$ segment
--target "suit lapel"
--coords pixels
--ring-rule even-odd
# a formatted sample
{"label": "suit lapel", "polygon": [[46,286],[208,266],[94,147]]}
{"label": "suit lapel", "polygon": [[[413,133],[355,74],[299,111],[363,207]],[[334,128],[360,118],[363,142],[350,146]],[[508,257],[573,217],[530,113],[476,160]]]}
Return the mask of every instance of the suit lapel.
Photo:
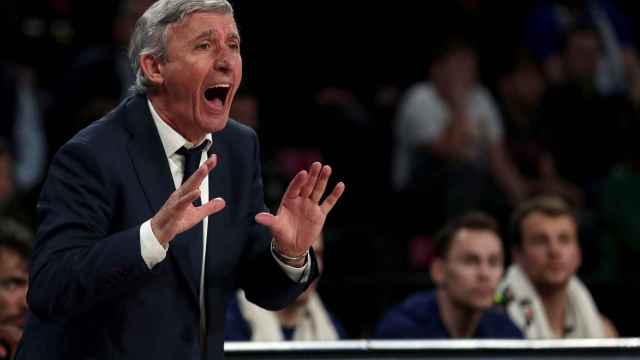
{"label": "suit lapel", "polygon": [[225,233],[231,208],[235,205],[231,196],[230,169],[227,146],[223,140],[224,136],[221,132],[219,135],[214,134],[213,145],[209,151],[209,155],[216,153],[219,160],[217,166],[211,172],[209,176],[209,188],[210,200],[219,197],[225,199],[226,203],[225,209],[209,217],[208,220],[206,267],[210,269],[213,259],[212,257],[215,253],[220,252],[222,238]]}
{"label": "suit lapel", "polygon": [[[146,96],[135,96],[128,103],[126,125],[133,137],[128,145],[128,151],[136,171],[140,184],[149,204],[153,214],[157,213],[175,189],[170,169],[160,137],[149,110]],[[193,239],[188,238],[188,233],[183,233],[174,239],[169,248],[169,252],[175,259],[181,272],[188,283],[195,301],[197,301],[197,295],[199,272],[193,275],[193,267],[187,243]]]}

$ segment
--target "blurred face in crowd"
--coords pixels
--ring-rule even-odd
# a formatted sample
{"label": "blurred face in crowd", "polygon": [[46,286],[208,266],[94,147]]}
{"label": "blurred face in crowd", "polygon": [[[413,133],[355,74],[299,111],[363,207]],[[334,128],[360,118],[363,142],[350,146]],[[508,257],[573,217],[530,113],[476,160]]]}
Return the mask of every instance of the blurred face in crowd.
{"label": "blurred face in crowd", "polygon": [[503,257],[501,241],[493,231],[469,229],[463,228],[457,232],[450,245],[448,252],[444,258],[436,258],[432,265],[431,271],[433,279],[439,291],[443,291],[449,301],[458,307],[473,310],[484,310],[492,306],[495,292],[503,271]]}
{"label": "blurred face in crowd", "polygon": [[256,97],[252,95],[245,95],[240,96],[236,96],[236,97],[231,107],[230,116],[234,119],[254,129],[258,129],[258,101]]}
{"label": "blurred face in crowd", "polygon": [[566,53],[566,63],[569,76],[574,80],[585,81],[590,81],[595,77],[601,57],[601,50],[598,36],[596,32],[588,30],[577,31],[568,35]]}
{"label": "blurred face in crowd", "polygon": [[6,248],[0,248],[0,325],[13,325],[22,328],[25,324],[27,309],[26,296],[28,281],[28,263],[16,252]]}
{"label": "blurred face in crowd", "polygon": [[517,97],[519,103],[527,109],[535,109],[538,105],[545,91],[545,85],[542,73],[538,67],[532,62],[521,64],[514,73],[511,80],[513,85],[511,95]]}
{"label": "blurred face in crowd", "polygon": [[521,246],[514,251],[514,259],[522,268],[534,285],[540,289],[555,289],[565,287],[570,279],[576,272],[581,262],[581,252],[578,244],[576,223],[571,216],[563,215],[552,217],[539,212],[533,212],[522,219],[520,227],[521,235]]}
{"label": "blurred face in crowd", "polygon": [[149,54],[141,56],[141,62],[146,75],[156,86],[156,91],[151,91],[151,98],[157,111],[166,122],[191,142],[200,141],[207,133],[221,131],[227,123],[232,102],[242,77],[242,61],[240,53],[240,38],[233,15],[208,12],[197,12],[186,17],[183,21],[170,25],[167,30],[166,43],[167,52],[165,61],[159,61]]}
{"label": "blurred face in crowd", "polygon": [[461,103],[476,82],[477,74],[476,55],[470,48],[458,48],[443,57],[435,62],[432,68],[431,76],[433,81],[441,96],[450,102]]}

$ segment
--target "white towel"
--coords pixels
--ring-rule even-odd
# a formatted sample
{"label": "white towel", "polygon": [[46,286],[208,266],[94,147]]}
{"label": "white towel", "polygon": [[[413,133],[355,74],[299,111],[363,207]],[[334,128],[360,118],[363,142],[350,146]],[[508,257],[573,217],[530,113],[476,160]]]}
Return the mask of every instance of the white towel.
{"label": "white towel", "polygon": [[[315,291],[311,295],[305,307],[303,315],[294,332],[293,341],[334,341],[339,339],[338,335],[330,318],[319,297]],[[275,312],[270,311],[263,309],[248,301],[242,291],[239,291],[237,295],[239,308],[241,313],[251,329],[251,341],[284,341],[280,323]]]}
{"label": "white towel", "polygon": [[[531,282],[517,264],[510,266],[504,279],[497,290],[509,299],[506,310],[528,339],[545,339],[557,337],[551,329],[543,304]],[[569,280],[568,291],[568,298],[565,324],[569,325],[564,335],[568,338],[600,338],[604,337],[603,323],[599,312],[588,290],[578,278],[574,276]]]}

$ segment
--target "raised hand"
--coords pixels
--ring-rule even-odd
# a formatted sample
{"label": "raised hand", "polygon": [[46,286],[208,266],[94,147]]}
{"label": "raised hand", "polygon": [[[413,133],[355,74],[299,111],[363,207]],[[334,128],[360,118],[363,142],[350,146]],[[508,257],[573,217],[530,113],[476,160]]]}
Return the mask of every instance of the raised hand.
{"label": "raised hand", "polygon": [[202,205],[197,207],[193,205],[193,201],[200,197],[200,185],[210,172],[217,164],[217,158],[215,154],[200,166],[196,172],[177,189],[171,195],[162,207],[151,220],[151,228],[155,236],[164,247],[179,234],[189,229],[209,215],[216,213],[225,207],[225,201],[221,198],[216,198]]}
{"label": "raised hand", "polygon": [[258,223],[268,227],[271,231],[278,250],[283,255],[290,257],[299,257],[307,252],[321,232],[328,214],[335,205],[345,189],[345,184],[340,181],[322,203],[319,203],[325,191],[331,172],[331,168],[318,162],[314,162],[308,171],[302,170],[293,178],[284,194],[276,215],[264,212],[256,215],[255,219]]}

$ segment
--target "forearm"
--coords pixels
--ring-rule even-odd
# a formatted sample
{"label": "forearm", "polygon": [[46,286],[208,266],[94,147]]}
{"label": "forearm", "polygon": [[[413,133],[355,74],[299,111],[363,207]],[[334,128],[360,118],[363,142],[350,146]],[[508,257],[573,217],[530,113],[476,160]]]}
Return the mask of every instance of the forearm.
{"label": "forearm", "polygon": [[145,274],[150,273],[140,254],[139,228],[135,227],[102,239],[77,239],[72,242],[61,240],[79,235],[61,230],[57,235],[55,231],[44,233],[39,241],[45,244],[34,252],[34,262],[27,299],[31,310],[42,319],[67,319],[88,311],[100,304],[124,294]]}
{"label": "forearm", "polygon": [[[269,310],[278,310],[283,308],[295,300],[299,294],[303,292],[318,275],[318,269],[313,251],[311,248],[307,266],[309,266],[307,279],[302,279],[302,281],[297,281],[291,278],[277,261],[274,257],[268,243],[254,249],[251,257],[245,257],[241,266],[240,287],[244,289],[247,299],[256,304]],[[258,244],[254,240],[253,244]]]}

